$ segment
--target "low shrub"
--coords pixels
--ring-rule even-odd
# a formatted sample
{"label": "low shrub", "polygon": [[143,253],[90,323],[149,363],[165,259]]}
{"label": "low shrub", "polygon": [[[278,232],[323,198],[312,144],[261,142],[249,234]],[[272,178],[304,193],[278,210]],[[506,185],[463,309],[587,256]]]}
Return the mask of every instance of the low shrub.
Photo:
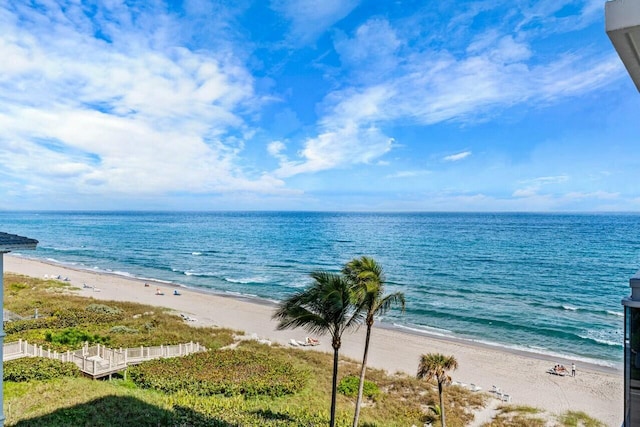
{"label": "low shrub", "polygon": [[[100,310],[95,311],[86,309],[85,310],[67,309],[59,309],[53,313],[52,317],[56,319],[55,326],[59,328],[66,327],[71,327],[84,324],[93,324],[91,325],[110,323],[122,319],[123,315],[121,311],[108,313]],[[98,303],[96,306],[100,306]]]}
{"label": "low shrub", "polygon": [[196,395],[205,396],[219,394],[230,396],[238,395],[251,396],[265,395],[273,397],[296,393],[306,385],[308,373],[293,366],[289,361],[271,354],[236,350],[219,351],[192,354],[186,357],[155,360],[130,368],[130,377],[139,387],[155,389],[167,393],[183,391]]}
{"label": "low shrub", "polygon": [[117,325],[119,326],[115,326],[110,329],[110,333],[119,334],[135,334],[139,333],[139,330],[125,326],[121,325]]}
{"label": "low shrub", "polygon": [[101,304],[91,304],[87,306],[85,310],[90,312],[106,314],[113,315],[117,315],[122,314],[122,310],[116,307],[111,307],[107,305]]}
{"label": "low shrub", "polygon": [[39,329],[51,329],[68,328],[86,324],[95,325],[109,323],[120,320],[123,316],[121,312],[117,313],[107,313],[103,311],[77,310],[62,309],[54,312],[52,316],[8,322],[4,323],[6,334],[14,334],[28,330]]}
{"label": "low shrub", "polygon": [[4,329],[6,334],[12,334],[34,329],[40,329],[49,328],[53,326],[52,318],[39,318],[37,319],[30,319],[20,320],[9,322],[4,322]]}
{"label": "low shrub", "polygon": [[80,376],[79,368],[73,362],[63,362],[52,359],[40,357],[30,357],[4,362],[4,381],[23,382],[33,380],[48,380],[58,378]]}
{"label": "low shrub", "polygon": [[85,342],[91,343],[108,343],[109,339],[108,337],[103,337],[97,334],[90,334],[84,331],[74,328],[68,328],[61,331],[47,332],[45,336],[46,341],[57,344],[66,345],[66,346],[75,347]]}
{"label": "low shrub", "polygon": [[580,411],[568,411],[559,417],[562,426],[569,427],[575,427],[579,426],[590,427],[604,427],[603,423],[591,417],[585,413]]}
{"label": "low shrub", "polygon": [[[359,377],[353,375],[349,375],[342,378],[339,383],[337,388],[338,392],[346,396],[351,397],[357,397],[358,390],[359,386]],[[363,396],[370,398],[375,400],[375,399],[380,393],[378,386],[374,383],[365,379],[363,390]]]}

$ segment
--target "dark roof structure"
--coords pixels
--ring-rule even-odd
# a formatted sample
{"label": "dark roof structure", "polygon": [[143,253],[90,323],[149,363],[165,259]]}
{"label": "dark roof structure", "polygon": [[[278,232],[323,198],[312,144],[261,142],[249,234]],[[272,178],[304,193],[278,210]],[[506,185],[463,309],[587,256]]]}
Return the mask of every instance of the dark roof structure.
{"label": "dark roof structure", "polygon": [[0,252],[6,252],[14,250],[36,249],[36,245],[39,243],[38,240],[33,239],[16,235],[0,232]]}

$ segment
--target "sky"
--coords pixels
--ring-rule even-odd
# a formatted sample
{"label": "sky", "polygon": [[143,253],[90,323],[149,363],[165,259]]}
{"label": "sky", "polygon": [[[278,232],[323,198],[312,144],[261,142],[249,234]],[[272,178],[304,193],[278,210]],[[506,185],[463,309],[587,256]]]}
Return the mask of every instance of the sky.
{"label": "sky", "polygon": [[640,119],[640,96],[604,31],[604,0],[421,1],[395,0],[238,0],[232,1],[4,0],[0,8],[0,210],[300,210],[323,211],[520,211],[547,212],[640,211]]}

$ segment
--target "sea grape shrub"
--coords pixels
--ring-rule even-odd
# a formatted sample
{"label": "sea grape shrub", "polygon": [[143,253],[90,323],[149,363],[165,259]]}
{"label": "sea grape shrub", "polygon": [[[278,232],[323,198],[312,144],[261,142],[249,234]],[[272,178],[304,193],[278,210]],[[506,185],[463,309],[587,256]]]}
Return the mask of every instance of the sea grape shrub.
{"label": "sea grape shrub", "polygon": [[11,322],[4,322],[6,334],[12,334],[35,329],[56,329],[74,327],[79,325],[88,324],[93,325],[110,323],[122,319],[123,315],[122,311],[118,311],[106,312],[100,309],[96,310],[89,310],[88,308],[84,310],[77,310],[63,309],[57,310],[50,316],[33,319],[20,320]]}
{"label": "sea grape shrub", "polygon": [[52,318],[40,318],[36,319],[32,319],[20,320],[8,322],[4,322],[4,329],[6,334],[12,334],[34,329],[40,329],[51,328],[55,327],[54,323]]}
{"label": "sea grape shrub", "polygon": [[76,347],[85,342],[92,344],[96,343],[107,344],[110,338],[101,336],[97,334],[91,334],[85,331],[80,330],[76,328],[68,328],[60,331],[48,332],[45,335],[46,341],[70,347]]}
{"label": "sea grape shrub", "polygon": [[84,310],[70,309],[60,309],[52,313],[52,318],[55,319],[55,327],[60,328],[71,327],[85,324],[89,324],[93,325],[109,323],[122,319],[123,315],[121,311],[117,312],[109,312],[90,310],[88,308]]}
{"label": "sea grape shrub", "polygon": [[115,307],[111,307],[107,305],[101,304],[89,304],[85,310],[91,312],[112,315],[120,315],[124,312],[119,308]]}
{"label": "sea grape shrub", "polygon": [[[356,397],[358,393],[359,381],[359,377],[351,375],[348,375],[341,379],[339,383],[337,388],[338,392],[346,396],[351,397]],[[363,388],[363,395],[373,400],[377,398],[380,393],[380,391],[377,385],[369,380],[365,380]]]}
{"label": "sea grape shrub", "polygon": [[139,333],[139,330],[137,329],[121,325],[116,325],[118,326],[113,326],[109,331],[110,333],[119,334],[135,334]]}
{"label": "sea grape shrub", "polygon": [[3,375],[4,381],[20,382],[24,382],[32,380],[48,380],[65,377],[73,377],[80,376],[79,368],[73,362],[62,362],[58,360],[40,357],[29,357],[5,362]]}
{"label": "sea grape shrub", "polygon": [[240,395],[249,396],[268,396],[275,397],[295,393],[306,385],[308,378],[308,372],[294,367],[289,361],[275,355],[241,350],[219,350],[200,353],[196,353],[185,357],[154,360],[130,368],[130,377],[139,387],[155,389],[167,393],[182,391],[196,395],[205,396],[219,394],[230,396]]}

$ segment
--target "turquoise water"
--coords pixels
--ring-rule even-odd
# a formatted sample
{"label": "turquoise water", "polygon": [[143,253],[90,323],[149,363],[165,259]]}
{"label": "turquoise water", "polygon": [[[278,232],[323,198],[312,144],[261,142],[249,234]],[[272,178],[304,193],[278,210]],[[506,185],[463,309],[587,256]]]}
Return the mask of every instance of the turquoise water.
{"label": "turquoise water", "polygon": [[407,298],[407,313],[392,312],[379,321],[405,328],[458,337],[504,346],[617,366],[622,359],[623,318],[620,300],[629,294],[628,280],[640,267],[640,214],[613,214],[411,213],[394,214],[354,213],[244,212],[184,213],[132,212],[0,212],[0,230],[40,240],[38,250],[21,255],[92,269],[145,278],[157,279],[213,292],[253,296],[277,301],[309,283],[308,273],[316,269],[337,270],[347,261],[361,255],[373,256],[386,268],[388,292],[403,291]]}

